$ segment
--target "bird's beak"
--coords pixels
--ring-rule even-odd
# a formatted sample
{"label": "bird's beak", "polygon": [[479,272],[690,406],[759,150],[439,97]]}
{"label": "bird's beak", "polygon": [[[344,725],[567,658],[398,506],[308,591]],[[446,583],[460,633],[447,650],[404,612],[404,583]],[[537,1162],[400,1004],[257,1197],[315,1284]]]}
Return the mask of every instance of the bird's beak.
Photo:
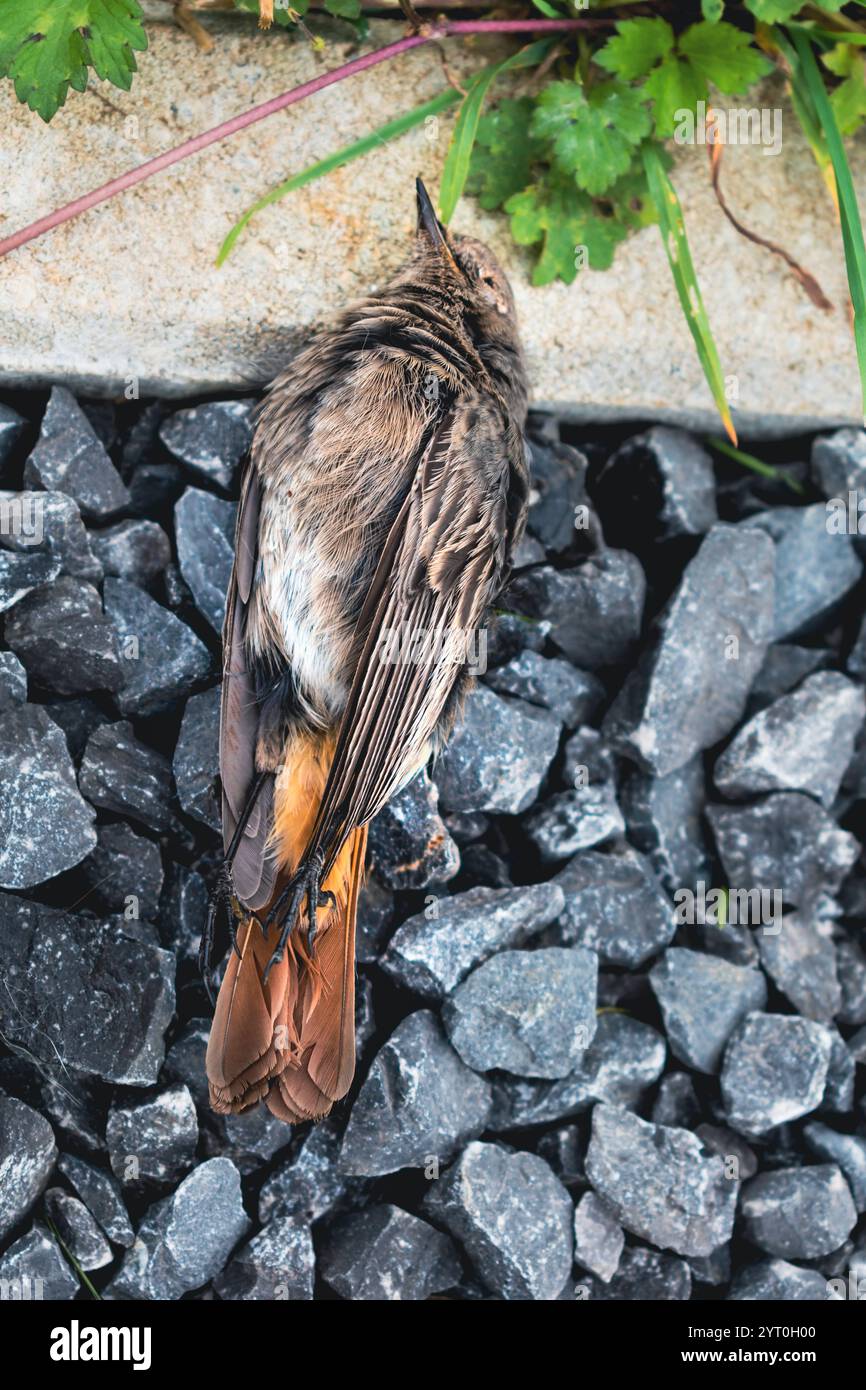
{"label": "bird's beak", "polygon": [[436,216],[432,202],[421,179],[417,177],[416,183],[417,217],[417,231],[427,236],[434,248],[442,254],[455,271],[459,270],[448,242],[446,231]]}

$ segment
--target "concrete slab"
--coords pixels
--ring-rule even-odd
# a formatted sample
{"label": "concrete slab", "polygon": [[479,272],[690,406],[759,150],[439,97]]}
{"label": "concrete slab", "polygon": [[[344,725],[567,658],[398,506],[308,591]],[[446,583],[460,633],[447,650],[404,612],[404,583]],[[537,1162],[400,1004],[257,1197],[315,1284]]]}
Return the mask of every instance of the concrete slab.
{"label": "concrete slab", "polygon": [[[214,255],[237,214],[276,182],[443,88],[441,53],[431,46],[338,85],[186,161],[0,261],[0,380],[10,383],[64,381],[77,390],[119,392],[133,378],[142,393],[186,394],[244,388],[350,297],[369,291],[401,260],[412,225],[414,175],[437,186],[454,116],[449,114],[273,206],[258,217],[223,270],[214,269]],[[745,434],[766,435],[860,420],[859,392],[841,245],[831,205],[789,107],[784,106],[782,153],[774,158],[751,146],[725,150],[724,183],[732,206],[751,227],[780,241],[817,276],[835,306],[829,314],[815,309],[780,261],[740,238],[722,217],[708,184],[705,150],[687,147],[678,154],[675,176],[725,372],[736,381],[738,423]],[[11,231],[143,160],[352,56],[344,27],[333,27],[324,59],[278,30],[264,36],[227,19],[207,19],[217,47],[206,55],[172,25],[155,24],[131,94],[97,83],[70,100],[49,128],[14,101],[7,83],[0,84],[0,166],[4,170],[0,230]],[[621,247],[611,271],[582,273],[573,286],[530,287],[527,255],[512,246],[505,221],[464,200],[454,225],[489,240],[511,269],[530,363],[535,402],[574,419],[652,418],[715,429],[716,417],[677,303],[657,229],[647,228]],[[447,43],[450,70],[460,76],[503,52],[497,40]],[[404,32],[400,24],[374,20],[366,47],[378,47]],[[860,144],[854,152],[855,182],[866,190],[866,158]],[[780,88],[771,84],[761,99],[780,106]]]}

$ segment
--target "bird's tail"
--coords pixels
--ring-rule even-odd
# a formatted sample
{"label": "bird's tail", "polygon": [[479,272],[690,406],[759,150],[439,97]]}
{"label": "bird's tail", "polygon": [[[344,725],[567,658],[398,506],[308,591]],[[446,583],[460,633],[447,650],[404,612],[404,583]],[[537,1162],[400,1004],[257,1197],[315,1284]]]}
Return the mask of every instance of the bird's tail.
{"label": "bird's tail", "polygon": [[[290,1123],[323,1117],[349,1088],[354,1072],[354,988],[355,920],[366,847],[366,826],[353,829],[321,889],[334,895],[334,905],[318,909],[315,955],[311,957],[306,947],[306,904],[302,908],[283,955],[265,975],[280,933],[276,922],[266,934],[253,916],[242,924],[220,989],[207,1052],[207,1073],[212,1107],[219,1113],[239,1113],[263,1099],[273,1114]],[[332,739],[297,739],[288,746],[275,790],[273,848],[280,866],[276,895],[280,894],[300,862],[309,840],[333,754]],[[269,908],[259,915],[264,922]]]}

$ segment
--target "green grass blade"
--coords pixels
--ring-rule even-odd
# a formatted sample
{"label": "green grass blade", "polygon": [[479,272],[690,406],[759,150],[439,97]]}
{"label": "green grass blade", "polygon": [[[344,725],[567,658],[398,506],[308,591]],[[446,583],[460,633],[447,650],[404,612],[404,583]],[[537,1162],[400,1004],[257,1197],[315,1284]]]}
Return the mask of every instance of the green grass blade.
{"label": "green grass blade", "polygon": [[101,1296],[86,1273],[75,1258],[60,1236],[53,1222],[46,1217],[47,1226],[61,1250],[82,1284],[86,1287],[92,1298],[97,1301],[102,1301]]}
{"label": "green grass blade", "polygon": [[726,431],[733,444],[738,442],[725,392],[723,372],[692,260],[681,208],[675,189],[663,165],[656,147],[647,141],[641,149],[650,194],[658,214],[660,230],[677,292],[703,371]]}
{"label": "green grass blade", "polygon": [[483,70],[472,81],[460,109],[448,151],[440,185],[439,216],[446,225],[452,217],[465,186],[469,171],[470,161],[485,98],[492,84],[499,75],[510,69],[535,65],[541,61],[551,47],[552,41],[548,38],[529,45],[501,62]]}
{"label": "green grass blade", "polygon": [[854,333],[861,385],[861,399],[866,419],[866,251],[859,208],[843,141],[809,41],[804,31],[794,27],[790,32],[796,49],[803,78],[827,145],[834,172],[838,196],[840,221],[849,287],[854,313]]}
{"label": "green grass blade", "polygon": [[428,117],[437,114],[458,101],[461,95],[456,89],[449,87],[431,100],[398,117],[362,138],[292,176],[271,190],[245,211],[231,229],[222,244],[216,259],[216,265],[221,266],[231,252],[242,233],[253,217],[264,208],[278,201],[291,192],[325,175],[422,123]]}
{"label": "green grass blade", "polygon": [[708,437],[705,441],[709,447],[756,473],[769,478],[780,479],[793,491],[802,495],[804,490],[801,484],[796,480],[781,472],[774,466],[764,462],[753,455],[734,447],[726,441],[713,437]]}

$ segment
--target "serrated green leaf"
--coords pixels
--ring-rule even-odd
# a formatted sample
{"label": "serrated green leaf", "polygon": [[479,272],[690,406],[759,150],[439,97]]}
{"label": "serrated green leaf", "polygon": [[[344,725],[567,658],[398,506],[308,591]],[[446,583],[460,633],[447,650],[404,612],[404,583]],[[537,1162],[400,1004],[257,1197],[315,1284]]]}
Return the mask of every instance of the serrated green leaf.
{"label": "serrated green leaf", "polygon": [[598,84],[587,93],[577,82],[560,81],[549,84],[539,95],[531,126],[531,134],[549,142],[553,166],[563,174],[571,174],[579,187],[592,194],[601,194],[629,168],[634,149],[649,132],[651,121],[640,92],[614,81]]}
{"label": "serrated green leaf", "polygon": [[466,191],[476,196],[484,209],[497,209],[513,194],[527,186],[531,180],[531,165],[539,158],[544,143],[530,134],[530,121],[535,108],[532,98],[504,99],[496,108],[483,116],[479,124],[466,187]]}
{"label": "serrated green leaf", "polygon": [[831,93],[830,102],[838,127],[843,135],[850,135],[860,128],[866,118],[866,81],[862,56],[858,62],[853,65],[849,76]]}
{"label": "serrated green leaf", "polygon": [[713,24],[717,23],[721,20],[724,10],[724,0],[701,0],[701,10],[703,18],[708,22]]}
{"label": "serrated green leaf", "polygon": [[64,103],[70,87],[81,92],[86,87],[88,67],[92,67],[98,76],[128,91],[136,66],[133,50],[144,51],[148,41],[141,21],[142,12],[137,0],[15,0],[14,5],[8,0],[0,12],[0,74],[12,78],[17,97],[48,122]]}
{"label": "serrated green leaf", "polygon": [[[746,9],[750,11],[758,20],[768,24],[782,23],[790,19],[803,8],[803,0],[745,0]],[[845,0],[830,1],[824,4],[820,7],[825,10],[838,10]]]}
{"label": "serrated green leaf", "polygon": [[510,69],[537,65],[545,57],[554,41],[550,39],[543,39],[525,47],[501,62],[483,70],[471,82],[459,112],[446,158],[440,185],[440,218],[446,225],[452,217],[469,175],[471,158],[483,106],[489,88],[499,75]]}
{"label": "serrated green leaf", "polygon": [[650,73],[644,85],[644,91],[653,101],[653,110],[656,136],[667,138],[674,133],[678,112],[684,110],[694,111],[698,101],[706,100],[708,93],[708,85],[705,79],[687,62],[672,54]]}
{"label": "serrated green leaf", "polygon": [[617,35],[609,39],[603,48],[594,55],[594,61],[608,71],[625,80],[631,80],[645,75],[674,48],[674,35],[671,26],[661,17],[649,18],[638,18],[617,22]]}
{"label": "serrated green leaf", "polygon": [[576,188],[572,182],[554,177],[530,186],[509,198],[504,209],[510,214],[512,236],[519,245],[531,246],[541,242],[541,250],[532,275],[532,283],[538,287],[559,278],[567,284],[572,283],[584,263],[596,269],[607,269],[612,262],[616,245],[628,235],[626,226],[614,218],[601,215],[589,197]]}
{"label": "serrated green leaf", "polygon": [[772,69],[771,62],[752,44],[750,35],[726,22],[716,24],[702,21],[691,26],[678,38],[678,49],[704,80],[713,84],[723,93],[736,93],[744,91]]}

